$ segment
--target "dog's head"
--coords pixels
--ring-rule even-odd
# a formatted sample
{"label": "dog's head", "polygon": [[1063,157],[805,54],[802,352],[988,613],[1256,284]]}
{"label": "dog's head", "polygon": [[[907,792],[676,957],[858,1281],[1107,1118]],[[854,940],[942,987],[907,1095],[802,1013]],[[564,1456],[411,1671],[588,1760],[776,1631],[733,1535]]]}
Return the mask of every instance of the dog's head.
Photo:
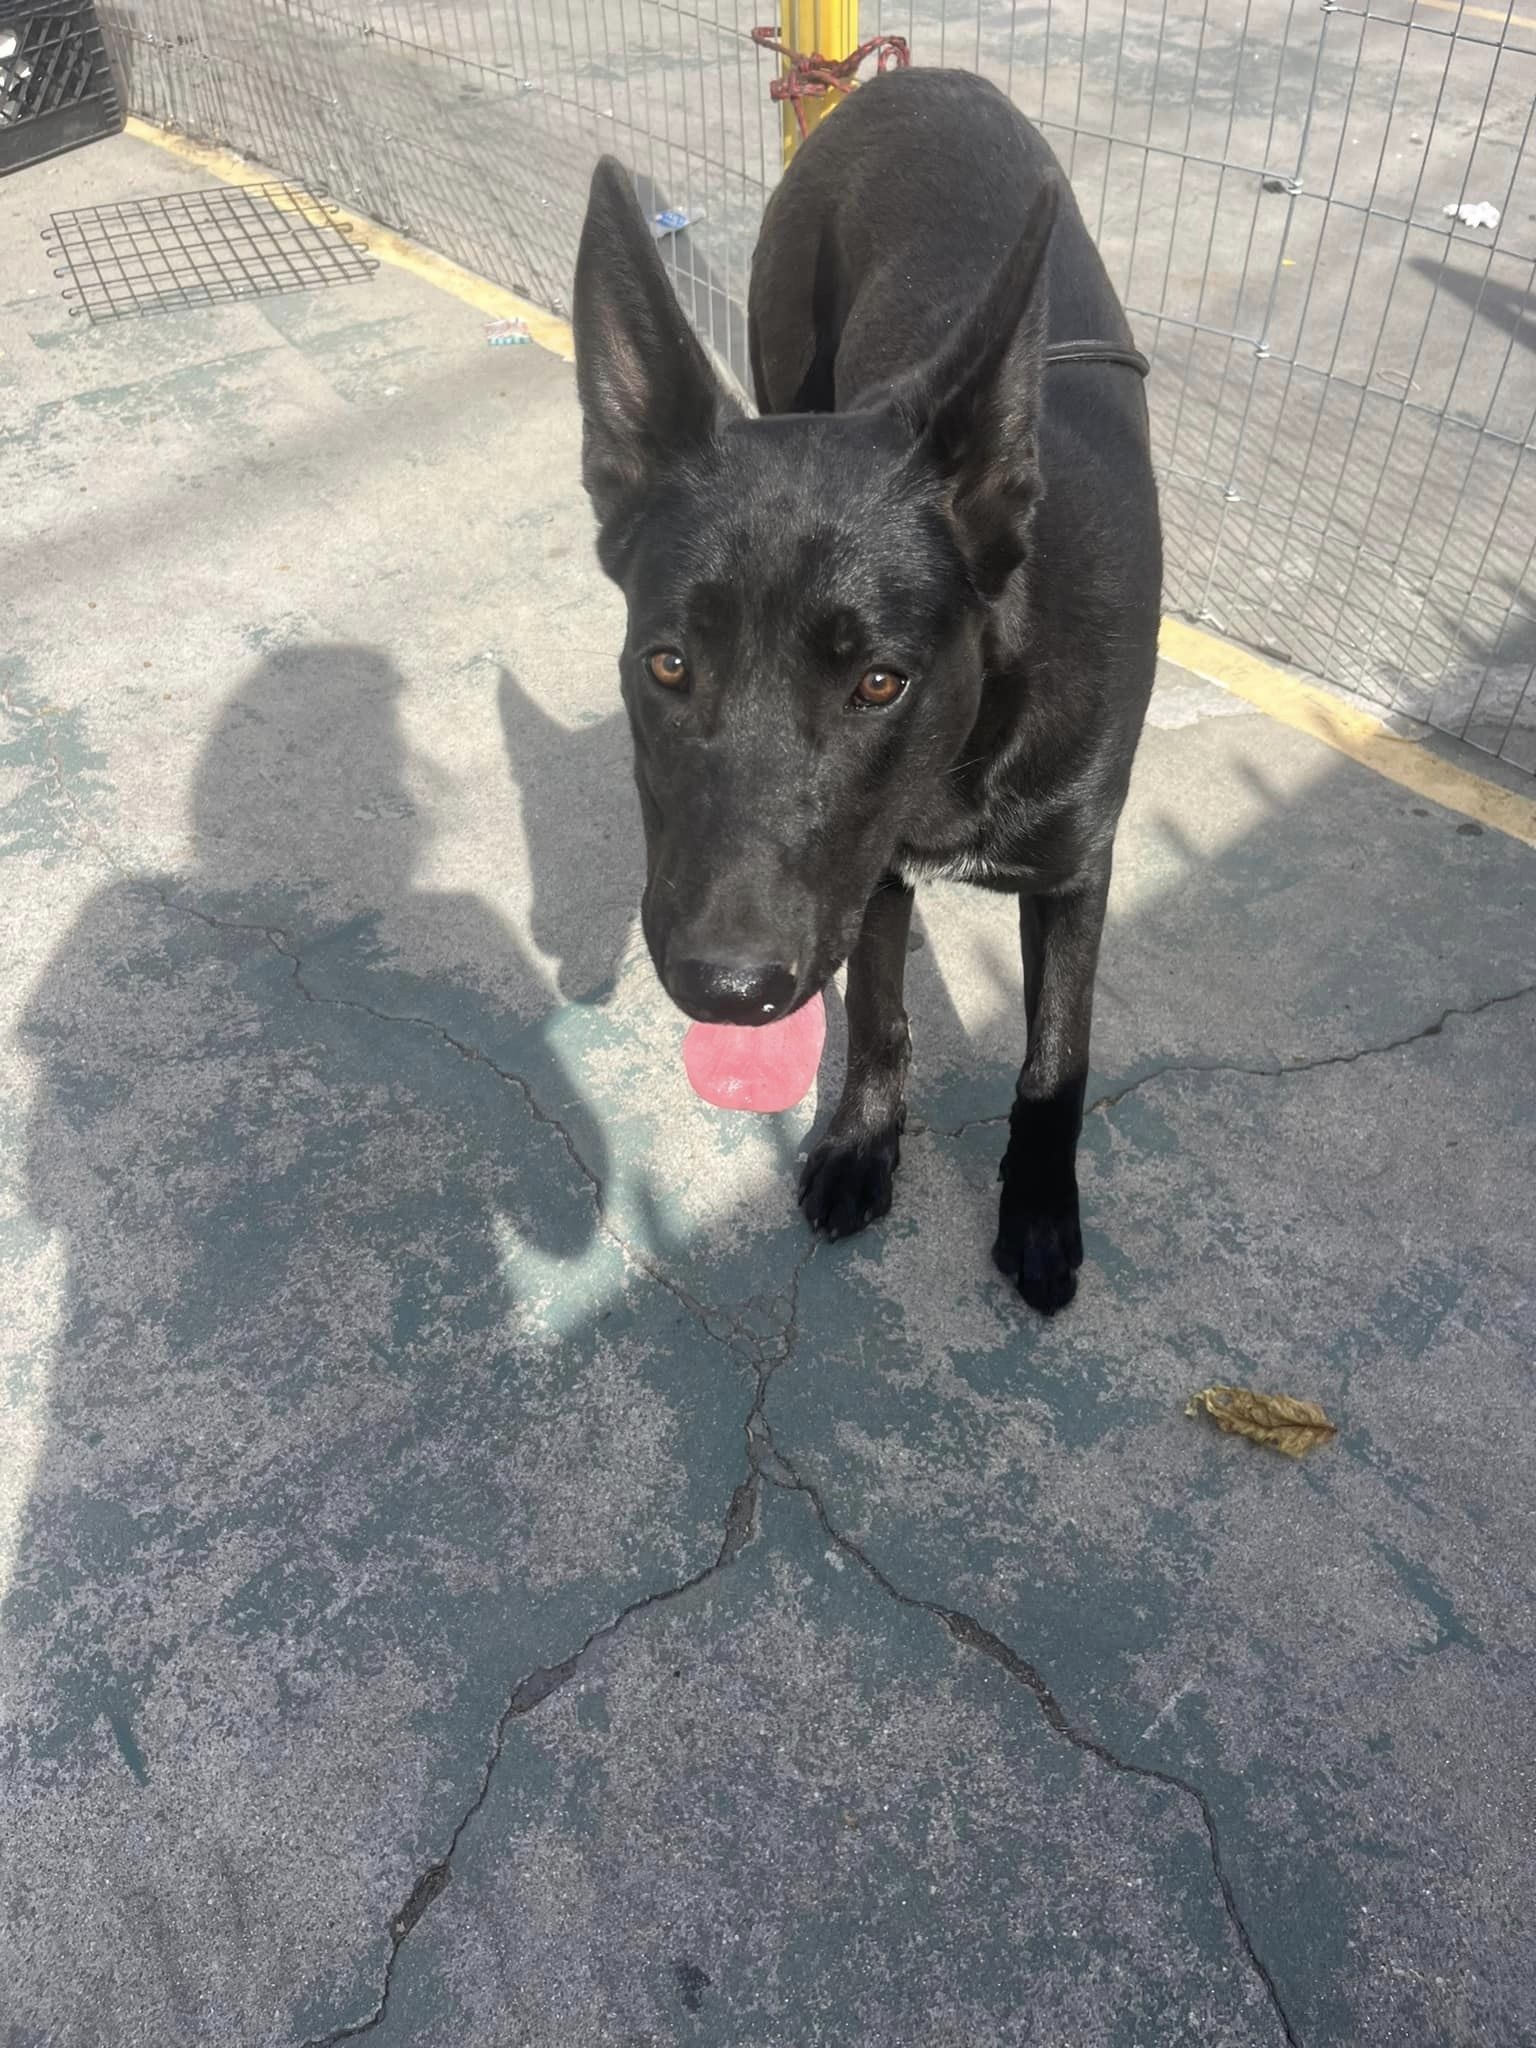
{"label": "dog's head", "polygon": [[595,172],[577,268],[574,324],[584,429],[583,478],[599,520],[599,559],[628,599],[628,630],[620,664],[648,851],[643,927],[661,981],[682,1010],[705,1021],[763,1023],[786,1014],[823,986],[851,951],[867,900],[906,845],[921,844],[946,813],[946,785],[979,718],[987,615],[1024,560],[1038,481],[1035,429],[1040,355],[1040,269],[1055,210],[1050,193],[980,304],[956,325],[940,353],[861,412],[746,418],[721,384],[682,313],[624,173],[610,158]]}

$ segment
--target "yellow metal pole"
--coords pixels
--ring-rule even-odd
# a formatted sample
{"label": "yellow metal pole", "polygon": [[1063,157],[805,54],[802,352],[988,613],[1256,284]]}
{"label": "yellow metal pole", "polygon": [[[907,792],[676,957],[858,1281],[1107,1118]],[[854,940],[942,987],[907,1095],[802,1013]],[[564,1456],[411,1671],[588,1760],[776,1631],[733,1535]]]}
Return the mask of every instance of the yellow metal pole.
{"label": "yellow metal pole", "polygon": [[[784,0],[781,39],[786,47],[802,55],[817,54],[832,60],[848,56],[858,44],[858,0]],[[781,108],[783,161],[787,166],[801,138],[795,103],[785,101]],[[799,101],[808,130],[815,127],[838,102],[839,95],[829,94],[824,97]]]}

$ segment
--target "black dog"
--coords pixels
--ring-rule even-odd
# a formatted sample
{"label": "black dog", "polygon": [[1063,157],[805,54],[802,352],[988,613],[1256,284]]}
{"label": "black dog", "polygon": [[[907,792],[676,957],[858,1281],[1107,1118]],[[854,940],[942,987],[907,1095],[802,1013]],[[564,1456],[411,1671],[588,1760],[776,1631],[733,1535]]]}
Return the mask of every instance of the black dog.
{"label": "black dog", "polygon": [[593,179],[574,289],[584,480],[600,523],[599,560],[629,601],[622,668],[648,853],[643,926],[660,979],[680,1008],[699,1020],[761,1023],[790,1013],[847,962],[848,1076],[840,1105],[806,1166],[799,1198],[812,1227],[838,1237],[889,1208],[910,1049],[902,981],[915,879],[940,874],[1019,895],[1028,1037],[1004,1159],[995,1263],[1048,1315],[1071,1300],[1082,1255],[1075,1162],[1088,1067],[1091,1002],[1117,823],[1154,674],[1161,579],[1160,534],[1143,393],[1126,320],[1056,160],[1038,132],[991,85],[963,73],[912,70],[871,81],[814,131],[770,201],[752,268],[749,341],[760,419],[747,419],[721,385],[682,314],[621,168],[605,159]]}

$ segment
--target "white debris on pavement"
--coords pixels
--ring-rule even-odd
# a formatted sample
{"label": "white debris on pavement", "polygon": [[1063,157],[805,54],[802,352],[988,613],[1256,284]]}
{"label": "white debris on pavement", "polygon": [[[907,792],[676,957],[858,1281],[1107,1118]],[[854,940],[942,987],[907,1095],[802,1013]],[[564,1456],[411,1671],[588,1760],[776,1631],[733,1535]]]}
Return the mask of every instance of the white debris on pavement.
{"label": "white debris on pavement", "polygon": [[1497,229],[1501,218],[1500,209],[1487,202],[1475,202],[1463,201],[1445,206],[1443,210],[1446,216],[1457,218],[1466,226],[1476,228],[1485,227],[1491,230]]}

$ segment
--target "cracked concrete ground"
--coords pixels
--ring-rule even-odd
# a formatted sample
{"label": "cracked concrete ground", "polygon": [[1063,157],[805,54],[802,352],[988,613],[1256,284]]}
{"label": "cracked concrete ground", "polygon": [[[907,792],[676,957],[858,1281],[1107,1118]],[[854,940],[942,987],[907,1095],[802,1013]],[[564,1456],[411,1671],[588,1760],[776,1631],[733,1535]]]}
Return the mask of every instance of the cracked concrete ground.
{"label": "cracked concrete ground", "polygon": [[[5,1257],[0,2041],[20,2044],[705,2044],[1509,2047],[1535,2041],[1531,1387],[1536,853],[1413,797],[1188,676],[1162,678],[1122,838],[1082,1162],[1089,1258],[1078,1303],[1050,1326],[1024,1316],[986,1262],[996,1160],[1019,1042],[1017,968],[1006,906],[960,890],[928,890],[912,965],[914,1112],[893,1217],[862,1240],[813,1252],[793,1211],[792,1168],[817,1112],[735,1121],[697,1103],[633,925],[639,852],[612,673],[618,609],[592,565],[569,370],[531,350],[487,350],[479,316],[409,279],[92,329],[70,321],[35,235],[49,212],[197,182],[123,140],[7,180],[0,307],[0,451],[7,509],[0,792]],[[1186,1396],[1214,1379],[1313,1395],[1341,1422],[1338,1444],[1297,1468],[1185,1420]]]}

